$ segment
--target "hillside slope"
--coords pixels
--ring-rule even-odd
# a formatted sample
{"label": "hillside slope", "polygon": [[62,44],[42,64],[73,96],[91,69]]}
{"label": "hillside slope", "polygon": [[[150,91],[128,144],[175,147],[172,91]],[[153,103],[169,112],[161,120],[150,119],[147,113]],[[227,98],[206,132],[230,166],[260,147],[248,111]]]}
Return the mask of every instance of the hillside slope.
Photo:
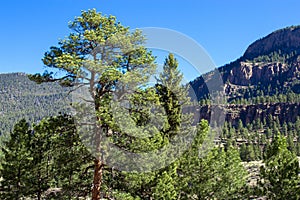
{"label": "hillside slope", "polygon": [[[228,111],[234,110],[240,114],[231,115],[229,111],[227,115],[227,121],[231,121],[233,124],[237,124],[237,120],[242,119],[244,124],[253,121],[254,116],[263,119],[267,114],[285,116],[280,118],[281,122],[295,122],[297,118],[300,114],[298,110],[300,99],[300,26],[292,26],[274,32],[263,38],[256,41],[248,47],[243,56],[231,63],[218,68],[224,82],[225,86],[224,90],[228,99]],[[204,79],[209,79],[210,72],[192,81],[191,85],[195,92],[199,100],[207,97],[208,91],[205,84]],[[254,111],[264,110],[259,114],[251,115]],[[236,104],[242,104],[238,110]],[[249,114],[245,114],[244,110],[249,110]],[[260,109],[265,107],[269,109]],[[280,104],[279,109],[277,104]]]}
{"label": "hillside slope", "polygon": [[29,80],[26,74],[22,73],[13,73],[9,74],[0,74],[0,133],[5,134],[11,130],[13,125],[21,119],[24,118],[31,122],[36,122],[47,116],[57,115],[61,112],[63,113],[67,111],[67,107],[69,104],[69,98],[67,94],[68,90],[55,83],[41,84],[37,84]]}

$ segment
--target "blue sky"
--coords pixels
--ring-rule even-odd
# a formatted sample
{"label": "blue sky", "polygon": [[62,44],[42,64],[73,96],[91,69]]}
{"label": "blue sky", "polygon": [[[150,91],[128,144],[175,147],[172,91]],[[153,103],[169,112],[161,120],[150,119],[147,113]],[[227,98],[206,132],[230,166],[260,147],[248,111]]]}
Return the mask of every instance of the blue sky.
{"label": "blue sky", "polygon": [[160,27],[173,29],[187,35],[197,41],[209,54],[217,66],[223,65],[236,59],[242,55],[249,44],[277,29],[292,25],[296,25],[300,24],[300,1],[296,0],[287,0],[283,1],[275,0],[251,0],[253,1],[231,0],[226,1],[218,0],[152,0],[150,1],[144,0],[44,0],[12,0],[1,2],[1,10],[0,15],[2,28],[0,32],[0,72],[4,73],[11,72],[24,72],[31,73],[42,72],[44,69],[41,59],[50,46],[56,45],[59,38],[63,38],[70,32],[67,26],[69,21],[73,20],[75,16],[79,16],[81,10],[96,8],[99,13],[115,15],[122,24],[131,28],[150,27]]}

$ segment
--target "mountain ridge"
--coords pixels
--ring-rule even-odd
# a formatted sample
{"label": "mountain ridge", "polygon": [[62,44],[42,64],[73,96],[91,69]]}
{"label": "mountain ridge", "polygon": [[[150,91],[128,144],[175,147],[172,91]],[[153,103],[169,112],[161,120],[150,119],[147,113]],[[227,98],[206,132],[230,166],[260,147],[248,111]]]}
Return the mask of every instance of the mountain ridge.
{"label": "mountain ridge", "polygon": [[68,104],[69,106],[67,94],[68,90],[66,88],[62,88],[59,84],[55,83],[51,83],[37,84],[29,79],[26,73],[20,72],[16,72],[12,73],[4,73],[0,74],[0,135],[5,134],[11,131],[13,124],[24,118],[30,122],[36,122],[47,116],[57,115],[61,112],[62,113],[68,112],[66,108]]}
{"label": "mountain ridge", "polygon": [[[234,61],[217,68],[223,80],[225,88],[224,89],[228,102],[228,110],[232,109],[231,104],[252,104],[253,111],[253,104],[269,104],[269,106],[276,106],[281,100],[282,106],[292,99],[299,99],[300,91],[300,26],[291,26],[273,32],[249,45],[245,52],[241,57]],[[209,78],[215,72],[211,71],[196,79],[190,82],[190,84],[196,95],[198,101],[202,101],[208,98],[209,92],[205,81],[214,81]],[[236,124],[238,119],[242,118],[244,125],[252,120],[240,116],[234,117],[227,115],[226,120]],[[287,117],[294,120],[295,122],[295,117]],[[256,105],[258,110],[260,105]],[[263,118],[262,115],[257,117]],[[281,99],[278,99],[279,95]]]}
{"label": "mountain ridge", "polygon": [[299,51],[300,49],[300,26],[290,26],[285,28],[277,30],[260,39],[257,40],[248,46],[242,58],[247,59],[252,59],[258,56],[267,55],[271,53],[271,52],[275,50],[279,50],[283,52],[284,53],[290,53],[293,51]]}
{"label": "mountain ridge", "polygon": [[[291,26],[273,32],[249,45],[244,54],[236,60],[228,64],[226,64],[218,68],[224,82],[226,95],[229,101],[228,104],[236,103],[242,99],[245,99],[250,102],[255,98],[262,96],[261,93],[270,97],[278,96],[280,94],[284,95],[291,92],[297,96],[300,92],[300,51],[298,54],[298,49],[300,50],[300,26]],[[209,95],[209,92],[207,88],[203,77],[207,77],[215,72],[211,71],[201,77],[199,77],[189,83],[194,90],[198,100],[206,99]],[[13,73],[0,73],[0,76],[14,76],[27,77],[27,74],[23,72],[15,72]],[[227,120],[232,121],[233,125],[238,123],[233,121],[240,117],[231,118],[227,116]],[[245,118],[244,123],[248,122],[250,120]],[[265,103],[274,104],[274,102],[262,102]],[[61,87],[57,85],[54,87]]]}

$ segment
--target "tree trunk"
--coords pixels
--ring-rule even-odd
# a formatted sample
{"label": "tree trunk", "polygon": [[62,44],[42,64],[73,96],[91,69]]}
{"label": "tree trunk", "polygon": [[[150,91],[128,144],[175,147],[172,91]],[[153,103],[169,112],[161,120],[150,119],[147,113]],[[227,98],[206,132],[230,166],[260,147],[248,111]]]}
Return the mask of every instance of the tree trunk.
{"label": "tree trunk", "polygon": [[98,158],[97,157],[94,161],[94,176],[93,183],[92,196],[92,200],[100,200],[101,197],[100,192],[101,185],[102,181],[103,165],[101,162],[102,161]]}
{"label": "tree trunk", "polygon": [[[100,200],[101,198],[101,189],[103,170],[104,164],[102,159],[101,150],[101,146],[100,141],[101,143],[101,138],[102,126],[98,124],[97,126],[96,124],[96,132],[94,140],[95,140],[96,146],[96,156],[94,162],[94,176],[93,181],[92,196],[92,200]],[[95,104],[95,112],[99,111],[100,106],[98,102],[97,97],[98,99],[101,95],[94,93],[94,89],[96,73],[92,71],[91,75],[90,88],[89,86],[91,96],[94,100]],[[96,115],[96,122],[101,122],[100,118]],[[96,60],[97,60],[96,54],[93,55],[95,61]]]}

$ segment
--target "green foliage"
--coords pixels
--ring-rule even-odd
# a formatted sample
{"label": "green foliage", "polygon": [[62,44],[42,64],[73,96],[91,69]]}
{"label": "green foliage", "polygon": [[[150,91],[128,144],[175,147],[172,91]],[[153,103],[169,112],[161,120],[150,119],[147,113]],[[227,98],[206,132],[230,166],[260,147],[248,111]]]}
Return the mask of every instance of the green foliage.
{"label": "green foliage", "polygon": [[68,94],[68,90],[59,86],[59,85],[55,83],[41,84],[39,85],[34,82],[30,81],[26,75],[22,73],[14,73],[10,74],[0,74],[0,111],[1,115],[0,120],[0,134],[4,136],[12,130],[14,125],[22,119],[25,118],[29,122],[36,122],[40,120],[45,117],[50,116],[57,115],[60,113],[64,113],[68,112],[68,107],[70,100],[67,95]]}
{"label": "green foliage", "polygon": [[2,149],[4,155],[4,159],[2,162],[2,167],[0,177],[2,177],[1,183],[1,189],[2,193],[0,193],[2,199],[20,199],[29,194],[27,185],[30,183],[30,170],[33,166],[31,163],[34,159],[30,152],[27,148],[30,146],[31,132],[29,125],[25,120],[23,120],[16,124],[12,133],[9,141],[4,143],[5,146]]}
{"label": "green foliage", "polygon": [[173,173],[172,173],[168,171],[164,171],[159,175],[157,177],[157,182],[154,189],[153,188],[153,193],[152,195],[154,199],[170,200],[174,200],[178,199],[178,195],[175,187],[176,183],[173,177],[176,177],[176,170],[174,170]]}
{"label": "green foliage", "polygon": [[[121,145],[127,142],[122,135],[131,135],[126,131],[134,131],[129,126],[133,124],[128,117],[129,124],[124,124],[130,128],[124,131],[116,121],[117,116],[112,116],[113,111],[111,107],[112,97],[118,98],[118,103],[125,99],[128,101],[145,86],[150,76],[154,73],[156,66],[154,62],[155,57],[143,46],[145,39],[140,30],[131,31],[117,20],[115,16],[105,16],[93,9],[86,11],[82,11],[80,16],[75,18],[69,25],[71,32],[65,39],[59,41],[58,46],[51,47],[49,51],[45,53],[43,60],[44,64],[48,67],[61,70],[66,76],[60,77],[55,77],[52,73],[36,74],[31,76],[31,79],[39,83],[44,82],[58,82],[63,85],[81,87],[86,85],[88,93],[83,97],[92,101],[91,106],[95,108],[95,112],[87,115],[89,116],[94,115],[95,121],[90,123],[98,124],[93,134],[88,134],[89,138],[92,142],[91,149],[95,154],[95,170],[92,197],[96,200],[100,199],[106,191],[99,191],[107,186],[102,187],[101,183],[104,165],[103,160],[104,153],[99,153],[105,150],[105,146],[100,145],[103,137],[108,136],[108,132],[115,133],[110,135],[109,141],[115,141]],[[132,95],[128,94],[128,90],[134,90]],[[87,101],[85,104],[91,103]]]}
{"label": "green foliage", "polygon": [[[154,57],[142,46],[144,39],[140,31],[130,32],[128,27],[124,27],[120,22],[118,22],[115,16],[106,16],[99,13],[94,9],[86,11],[82,11],[81,16],[77,17],[73,21],[69,23],[69,27],[72,31],[69,36],[59,42],[57,47],[51,47],[49,52],[46,52],[43,61],[46,66],[59,69],[65,72],[67,76],[55,78],[53,74],[47,73],[42,75],[37,74],[30,77],[37,82],[46,82],[57,81],[61,83],[68,82],[72,85],[76,78],[90,80],[92,89],[95,87],[105,88],[105,91],[111,91],[119,79],[125,82],[129,82],[142,83],[149,73],[153,73],[153,66]],[[88,79],[85,73],[90,73],[90,76],[96,79]],[[98,93],[99,97],[104,94]],[[97,73],[98,77],[94,77]]]}
{"label": "green foliage", "polygon": [[[237,125],[235,126],[230,123],[225,123],[225,125],[219,139],[221,143],[221,145],[226,146],[233,141],[236,143],[239,148],[240,156],[242,160],[248,162],[253,161],[257,161],[261,160],[266,152],[267,144],[280,132],[284,133],[287,138],[288,149],[292,152],[299,156],[300,152],[298,148],[299,144],[299,134],[297,134],[300,129],[300,120],[298,117],[295,123],[280,123],[278,117],[275,117],[269,114],[268,116],[261,121],[259,118],[252,122],[248,123],[246,127],[243,127],[242,122],[238,121]],[[237,127],[237,129],[234,128]]]}
{"label": "green foliage", "polygon": [[260,184],[262,188],[262,194],[265,195],[269,199],[300,199],[300,181],[299,172],[300,172],[298,159],[295,154],[291,153],[287,148],[287,144],[285,138],[279,134],[273,141],[267,150],[265,161],[264,159],[265,166],[261,167],[261,179]]}
{"label": "green foliage", "polygon": [[27,122],[23,120],[16,124],[9,141],[5,142],[5,145],[3,149],[4,153],[3,167],[0,172],[2,178],[1,183],[1,199],[20,199],[24,197],[30,197],[38,199],[50,198],[52,189],[58,188],[60,192],[55,197],[72,199],[76,197],[86,197],[90,190],[90,182],[91,174],[88,170],[92,160],[90,155],[80,141],[79,135],[77,134],[72,118],[65,116],[59,116],[44,119],[38,124],[31,128]]}
{"label": "green foliage", "polygon": [[[163,109],[154,114],[155,119],[159,120],[162,125],[160,130],[154,130],[151,126],[144,130],[152,130],[150,137],[138,137],[134,138],[122,132],[121,137],[115,139],[123,141],[118,143],[132,152],[142,152],[155,151],[162,149],[172,141],[177,136],[187,133],[191,125],[189,120],[191,115],[186,114],[182,114],[182,107],[189,104],[189,100],[187,97],[187,88],[182,85],[182,75],[178,69],[178,64],[172,53],[166,59],[163,71],[157,79],[157,84],[153,87],[143,90],[136,94],[131,99],[133,104],[132,108],[138,108],[138,110],[132,109],[131,117],[134,119],[134,124],[138,124],[140,128],[147,126],[149,118],[153,118],[153,110],[151,105],[146,104],[150,102],[157,107]],[[161,169],[157,169],[146,173],[129,173],[121,172],[115,178],[119,181],[113,186],[112,191],[123,191],[127,194],[130,193],[132,197],[144,199],[154,198],[155,199],[178,199],[179,195],[178,191],[178,179],[177,168],[178,164],[175,160],[174,156],[180,156],[170,151],[168,155],[161,154],[154,158],[155,164],[164,166],[165,161],[168,166]],[[131,132],[129,123],[127,120],[127,132]],[[168,160],[174,161],[171,164],[166,161]],[[144,133],[138,131],[139,136]],[[148,165],[153,163],[146,163],[143,165]]]}
{"label": "green foliage", "polygon": [[[246,181],[247,173],[241,161],[261,160],[264,154],[266,164],[261,170],[261,193],[271,199],[299,199],[299,164],[293,152],[300,152],[299,138],[300,118],[294,124],[288,123],[280,124],[279,119],[270,115],[261,120],[257,119],[252,123],[247,123],[240,120],[236,124],[227,123],[220,137],[220,144],[210,151],[202,153],[209,130],[208,122],[203,120],[195,127],[191,126],[192,115],[183,112],[184,106],[191,104],[188,94],[189,87],[182,85],[183,74],[178,70],[178,63],[173,54],[169,54],[164,63],[163,72],[158,76],[156,86],[148,86],[147,81],[155,70],[154,56],[143,46],[145,39],[140,31],[131,32],[112,16],[105,16],[95,10],[84,11],[68,25],[72,32],[46,53],[43,59],[44,64],[48,67],[61,70],[65,76],[58,77],[52,72],[47,71],[43,74],[29,75],[30,79],[40,84],[36,86],[23,75],[0,76],[1,98],[0,113],[4,116],[0,120],[1,134],[9,132],[11,124],[15,123],[26,114],[26,119],[17,123],[11,134],[4,143],[0,172],[0,199],[20,199],[24,198],[47,199],[78,199],[87,197],[92,190],[97,190],[94,199],[125,199],[129,200],[152,199],[241,199],[246,197]],[[96,116],[98,128],[93,138],[96,150],[103,150],[98,139],[104,136],[118,147],[134,153],[158,152],[169,144],[178,142],[177,136],[188,136],[196,128],[196,134],[192,144],[180,158],[181,148],[175,155],[161,154],[148,159],[154,163],[143,162],[149,172],[122,172],[112,167],[123,162],[130,168],[135,163],[121,156],[117,163],[107,166],[102,161],[102,155],[97,154],[96,161],[101,164],[99,168],[93,163],[93,159],[81,142],[72,118],[65,116],[51,117],[43,120],[43,116],[51,116],[65,111],[67,89],[63,89],[53,82],[57,82],[64,86],[70,87],[87,85],[95,110],[92,114]],[[259,85],[239,88],[235,94],[230,94],[230,103],[241,104],[260,104],[280,102],[291,103],[299,102],[300,97],[296,90],[300,83],[296,80],[290,80],[286,86],[280,78],[275,78],[270,85]],[[284,53],[275,51],[255,58],[251,62],[280,62],[289,64],[292,60],[298,58],[297,52]],[[126,110],[113,110],[111,102],[114,98],[132,104]],[[207,94],[201,100],[200,105],[205,106],[211,104]],[[288,139],[288,146],[282,136],[277,135],[281,130]],[[106,152],[106,159],[111,159],[115,152]],[[127,88],[133,89],[133,92],[124,96]],[[91,169],[95,168],[95,172],[93,186]],[[161,124],[160,129],[153,125],[153,121]],[[31,127],[28,122],[41,121]],[[154,167],[161,164],[166,167],[160,169]],[[37,104],[43,108],[36,113]],[[95,187],[101,184],[100,190]],[[77,107],[83,111],[85,107]],[[189,137],[181,139],[188,141]],[[270,146],[268,140],[273,140]]]}
{"label": "green foliage", "polygon": [[182,110],[184,106],[190,105],[190,98],[188,98],[188,87],[184,86],[182,82],[183,80],[183,74],[179,71],[178,67],[178,63],[173,54],[169,54],[165,61],[163,68],[163,72],[159,76],[157,79],[156,89],[162,105],[166,114],[168,118],[168,129],[163,131],[170,137],[184,131],[178,127],[182,126],[186,128],[191,125],[186,122],[189,117],[188,115],[182,116]]}
{"label": "green foliage", "polygon": [[[186,179],[186,187],[184,188],[185,198],[183,199],[190,199],[195,196],[199,199],[238,199],[243,193],[242,189],[246,186],[246,177],[247,173],[241,163],[238,153],[238,151],[231,148],[226,152],[222,149],[221,150],[216,148],[203,158],[197,158],[192,160],[193,164],[184,165],[182,168],[187,174]],[[190,159],[189,157],[186,159]]]}
{"label": "green foliage", "polygon": [[284,53],[280,50],[276,51],[274,51],[270,53],[267,55],[262,55],[257,57],[253,59],[253,62],[257,63],[258,62],[278,62],[285,63],[290,61],[296,54],[297,56],[297,51],[293,51],[289,53]]}

